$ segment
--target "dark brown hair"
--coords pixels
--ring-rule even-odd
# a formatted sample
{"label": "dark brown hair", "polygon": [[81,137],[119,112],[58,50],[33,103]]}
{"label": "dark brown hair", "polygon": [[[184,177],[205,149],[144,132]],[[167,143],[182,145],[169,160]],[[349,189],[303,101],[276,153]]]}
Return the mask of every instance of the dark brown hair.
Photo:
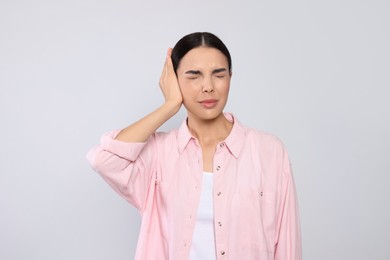
{"label": "dark brown hair", "polygon": [[227,48],[223,42],[215,35],[211,33],[207,32],[196,32],[187,35],[180,39],[173,48],[171,57],[173,65],[175,72],[176,72],[181,60],[185,55],[187,53],[191,50],[195,48],[203,46],[208,47],[214,48],[222,52],[226,56],[228,63],[228,67],[230,74],[232,70],[232,63],[230,54]]}

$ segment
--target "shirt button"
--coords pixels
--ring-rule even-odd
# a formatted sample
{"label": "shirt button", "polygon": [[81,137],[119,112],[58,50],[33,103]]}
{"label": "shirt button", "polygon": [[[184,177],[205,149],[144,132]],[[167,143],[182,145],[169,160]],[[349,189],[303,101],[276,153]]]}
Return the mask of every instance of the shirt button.
{"label": "shirt button", "polygon": [[224,147],[224,143],[221,143],[220,146],[221,148]]}
{"label": "shirt button", "polygon": [[218,165],[216,169],[218,172],[220,170],[221,166]]}
{"label": "shirt button", "polygon": [[220,196],[221,194],[221,192],[219,192],[218,191],[217,196]]}
{"label": "shirt button", "polygon": [[222,223],[220,222],[217,223],[219,224],[217,225],[222,226]]}
{"label": "shirt button", "polygon": [[220,251],[220,253],[221,255],[225,255],[225,251],[221,250],[223,251]]}

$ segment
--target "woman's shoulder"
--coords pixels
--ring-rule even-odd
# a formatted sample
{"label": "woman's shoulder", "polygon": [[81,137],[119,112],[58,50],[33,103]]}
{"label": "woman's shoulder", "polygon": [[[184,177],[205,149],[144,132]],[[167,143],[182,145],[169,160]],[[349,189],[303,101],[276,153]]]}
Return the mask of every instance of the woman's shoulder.
{"label": "woman's shoulder", "polygon": [[256,149],[269,151],[274,150],[284,150],[284,145],[280,138],[275,135],[275,134],[262,130],[243,124],[235,117],[231,114],[226,113],[227,118],[234,118],[234,123],[233,128],[231,134],[231,139],[245,143],[245,147],[247,144]]}
{"label": "woman's shoulder", "polygon": [[161,143],[169,143],[173,144],[174,141],[177,140],[178,133],[178,129],[171,129],[173,130],[165,131],[158,131],[153,134],[154,139],[155,137],[156,142]]}
{"label": "woman's shoulder", "polygon": [[264,146],[283,149],[285,148],[285,146],[283,142],[279,137],[272,133],[266,131],[253,128],[249,127],[244,127],[247,139],[264,147]]}

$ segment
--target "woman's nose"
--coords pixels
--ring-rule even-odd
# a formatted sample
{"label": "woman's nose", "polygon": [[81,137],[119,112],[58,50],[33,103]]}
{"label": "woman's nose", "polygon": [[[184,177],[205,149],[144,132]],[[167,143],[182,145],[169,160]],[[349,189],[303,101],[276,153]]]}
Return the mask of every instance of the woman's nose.
{"label": "woman's nose", "polygon": [[207,79],[205,78],[202,85],[202,92],[204,92],[209,93],[214,91],[214,88],[213,83],[211,79]]}

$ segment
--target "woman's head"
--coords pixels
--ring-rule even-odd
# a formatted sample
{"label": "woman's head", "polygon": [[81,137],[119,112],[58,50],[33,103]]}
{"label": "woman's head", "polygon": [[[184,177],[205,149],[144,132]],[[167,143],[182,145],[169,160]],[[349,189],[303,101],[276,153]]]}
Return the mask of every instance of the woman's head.
{"label": "woman's head", "polygon": [[177,72],[177,70],[183,57],[191,50],[195,48],[202,47],[207,47],[214,48],[218,50],[223,53],[227,60],[228,64],[229,72],[232,73],[232,63],[230,54],[227,48],[223,42],[219,38],[213,34],[208,32],[194,32],[196,33],[189,34],[180,39],[173,48],[171,57],[173,65],[175,72]]}
{"label": "woman's head", "polygon": [[171,54],[171,58],[181,91],[184,106],[187,110],[189,118],[196,118],[204,120],[214,119],[223,116],[222,112],[227,102],[230,85],[231,74],[231,60],[229,52],[221,40],[211,33],[193,33],[182,38],[174,47]]}

